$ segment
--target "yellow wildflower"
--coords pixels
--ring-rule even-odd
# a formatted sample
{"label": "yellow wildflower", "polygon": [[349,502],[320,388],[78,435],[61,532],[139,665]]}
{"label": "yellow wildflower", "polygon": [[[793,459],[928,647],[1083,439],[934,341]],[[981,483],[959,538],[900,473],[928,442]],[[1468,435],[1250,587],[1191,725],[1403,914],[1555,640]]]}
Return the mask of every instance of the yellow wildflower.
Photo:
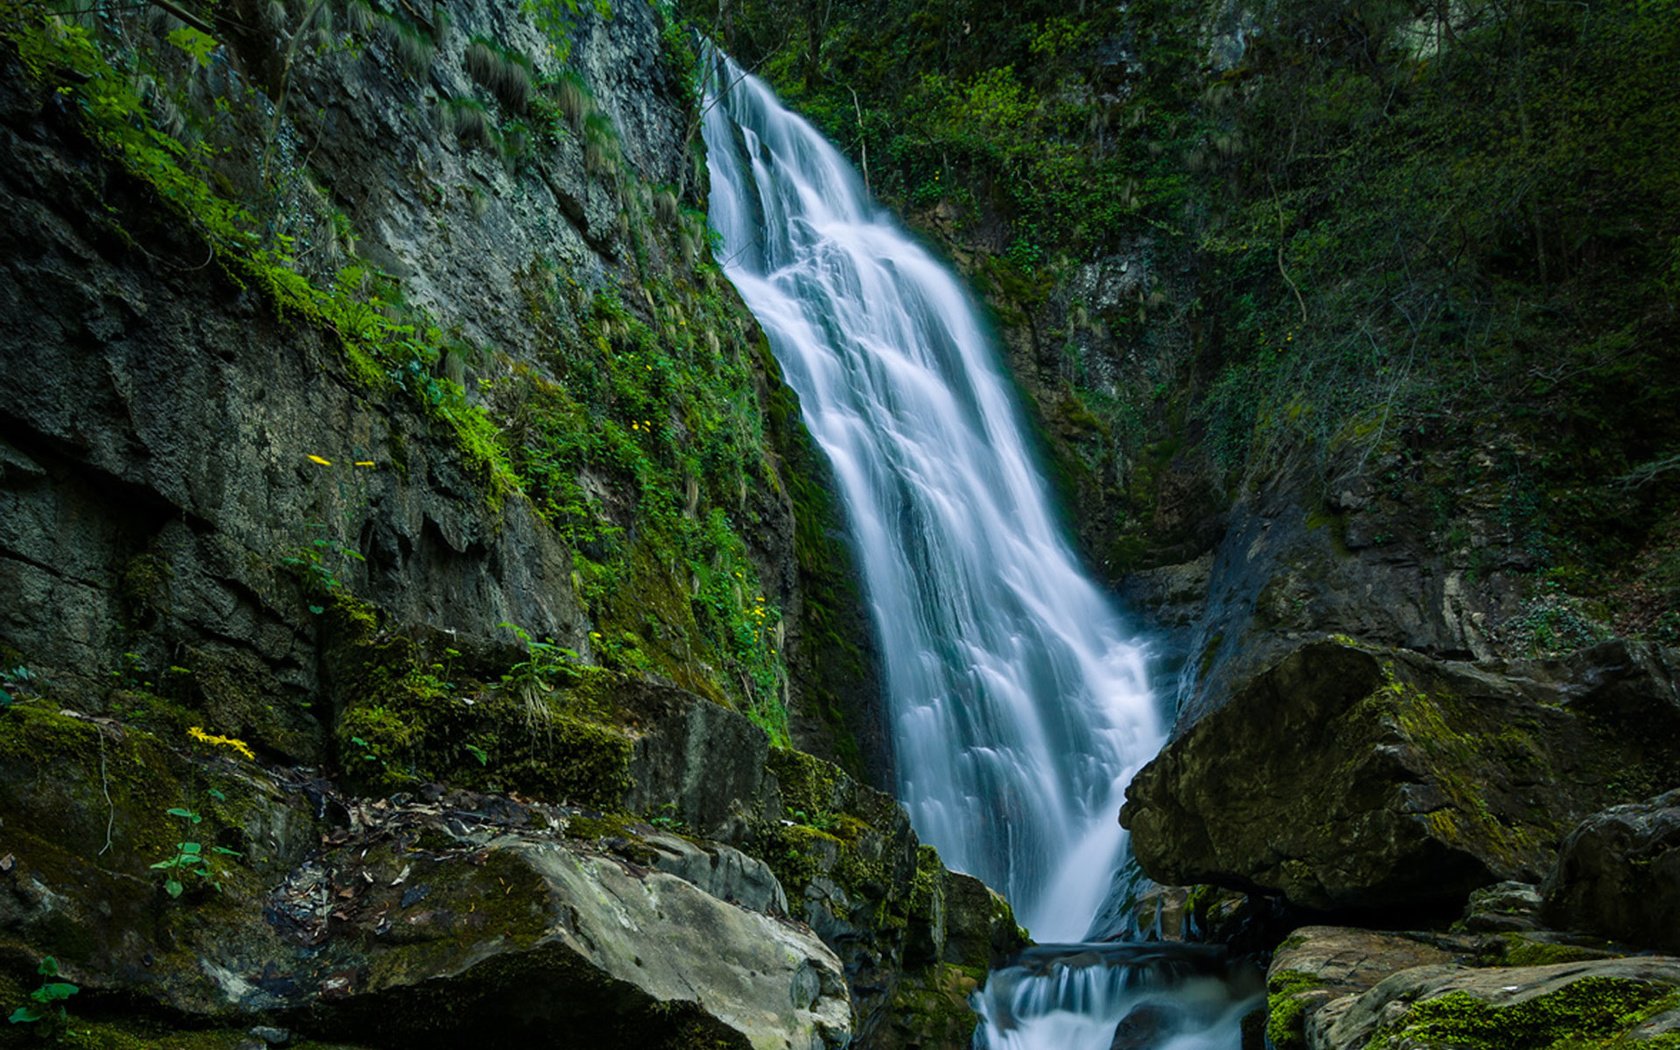
{"label": "yellow wildflower", "polygon": [[192,726],[187,731],[189,736],[198,741],[212,745],[228,747],[236,751],[248,760],[255,760],[255,755],[251,748],[242,740],[208,733],[198,726]]}

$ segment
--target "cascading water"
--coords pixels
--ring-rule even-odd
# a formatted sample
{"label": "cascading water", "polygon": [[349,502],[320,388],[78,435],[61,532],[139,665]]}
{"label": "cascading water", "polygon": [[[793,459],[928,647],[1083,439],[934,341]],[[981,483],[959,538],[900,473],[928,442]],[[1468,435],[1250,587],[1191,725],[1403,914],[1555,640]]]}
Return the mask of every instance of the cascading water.
{"label": "cascading water", "polygon": [[[830,459],[847,513],[881,647],[900,797],[922,839],[935,845],[949,866],[972,873],[1004,892],[1036,938],[1079,941],[1102,903],[1125,845],[1116,818],[1126,783],[1163,742],[1141,650],[1102,593],[1085,577],[1054,519],[1017,410],[980,316],[957,279],[875,204],[847,160],[808,124],[781,106],[769,87],[717,56],[703,124],[712,178],[711,222],[723,241],[724,269],[764,328],[790,385],[800,395],[806,426]],[[1021,973],[1007,982],[1009,1000],[982,1003],[994,1046],[1105,1047],[1136,988],[1121,987],[1121,969],[1100,965]],[[1070,1041],[1048,1027],[1069,1015],[1069,973],[1094,989],[1080,1008],[1090,1014],[1091,1039]]]}

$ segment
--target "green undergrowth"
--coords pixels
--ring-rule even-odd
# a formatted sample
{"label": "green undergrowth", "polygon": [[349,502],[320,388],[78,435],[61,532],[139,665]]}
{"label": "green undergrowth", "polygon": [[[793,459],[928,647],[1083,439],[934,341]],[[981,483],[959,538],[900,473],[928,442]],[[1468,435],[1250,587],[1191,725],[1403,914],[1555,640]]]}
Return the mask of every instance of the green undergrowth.
{"label": "green undergrowth", "polygon": [[[508,411],[514,465],[537,509],[577,550],[574,584],[597,622],[590,648],[609,667],[664,675],[679,684],[744,711],[776,740],[786,742],[784,633],[778,603],[764,591],[750,538],[767,523],[781,478],[768,458],[759,390],[764,381],[744,347],[753,335],[709,262],[694,277],[650,278],[644,285],[652,306],[634,311],[613,288],[587,296],[568,278],[548,272],[534,276],[527,296],[532,317],[552,339],[548,378],[535,369],[519,369],[490,396]],[[580,333],[564,327],[568,301],[582,303]]]}
{"label": "green undergrowth", "polygon": [[481,790],[511,791],[608,809],[619,807],[629,789],[630,735],[614,721],[612,692],[619,675],[582,662],[575,653],[526,637],[524,660],[511,654],[464,653],[448,645],[448,637],[388,628],[370,605],[340,595],[325,614],[337,692],[335,732],[339,763],[353,783],[386,792],[429,782],[447,782]]}
{"label": "green undergrowth", "polygon": [[[871,187],[957,255],[1022,345],[1022,375],[1084,514],[1110,572],[1192,557],[1209,541],[1198,524],[1280,474],[1391,473],[1410,507],[1443,507],[1437,547],[1462,550],[1478,571],[1515,570],[1607,607],[1598,621],[1653,638],[1672,633],[1680,600],[1670,563],[1680,438],[1674,350],[1680,270],[1680,142],[1663,130],[1680,118],[1671,72],[1680,55],[1680,23],[1673,3],[1534,4],[1254,3],[1217,11],[1201,0],[1157,0],[1086,8],[980,0],[935,8],[902,0],[848,0],[818,7],[691,0],[682,9],[867,167]],[[1575,625],[1568,610],[1528,609],[1541,651]],[[1083,267],[1099,261],[1118,291],[1091,287]],[[1446,535],[1473,525],[1487,534],[1452,548]]]}
{"label": "green undergrowth", "polygon": [[[1625,1034],[1648,1018],[1680,1006],[1680,994],[1665,985],[1626,979],[1586,977],[1554,992],[1506,1006],[1495,1006],[1461,991],[1418,1002],[1398,1020],[1382,1027],[1370,1043],[1369,1050],[1383,1050],[1402,1045],[1449,1045],[1467,1050],[1587,1050],[1593,1048],[1662,1046],[1665,1042],[1631,1041]],[[1663,1037],[1670,1046],[1676,1040]]]}

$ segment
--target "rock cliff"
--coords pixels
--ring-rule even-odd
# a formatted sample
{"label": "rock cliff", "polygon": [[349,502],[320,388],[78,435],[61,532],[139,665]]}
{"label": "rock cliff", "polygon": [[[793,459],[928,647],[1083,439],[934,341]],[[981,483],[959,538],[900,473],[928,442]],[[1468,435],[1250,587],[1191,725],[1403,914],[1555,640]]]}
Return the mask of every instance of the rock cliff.
{"label": "rock cliff", "polygon": [[1006,905],[920,847],[895,802],[869,787],[889,770],[862,610],[821,468],[761,335],[710,258],[689,36],[648,4],[310,3],[171,5],[60,15],[33,4],[0,4],[0,315],[0,581],[12,598],[0,618],[1,990],[25,1015],[0,1036],[57,1033],[90,1046],[451,1046],[486,1037],[532,1045],[806,1048],[870,1045],[880,1032],[965,1043],[963,991],[1020,936]]}

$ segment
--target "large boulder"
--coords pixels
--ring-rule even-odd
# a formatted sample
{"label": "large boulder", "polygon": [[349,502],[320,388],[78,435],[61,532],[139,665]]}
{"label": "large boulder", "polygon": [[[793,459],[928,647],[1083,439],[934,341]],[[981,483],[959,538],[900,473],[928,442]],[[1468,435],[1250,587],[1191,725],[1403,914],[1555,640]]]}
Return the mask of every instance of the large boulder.
{"label": "large boulder", "polygon": [[1578,928],[1663,950],[1680,952],[1680,789],[1644,802],[1613,807],[1588,818],[1565,838],[1556,867],[1546,881],[1544,914],[1553,924]]}
{"label": "large boulder", "polygon": [[1475,666],[1331,637],[1304,645],[1241,685],[1227,703],[1189,728],[1133,779],[1121,817],[1142,867],[1151,878],[1168,884],[1208,883],[1280,895],[1296,905],[1323,910],[1439,907],[1460,902],[1472,889],[1505,879],[1536,882],[1550,866],[1558,840],[1584,815],[1680,775],[1680,701],[1665,651],[1631,644],[1600,645],[1567,664],[1513,668]]}

